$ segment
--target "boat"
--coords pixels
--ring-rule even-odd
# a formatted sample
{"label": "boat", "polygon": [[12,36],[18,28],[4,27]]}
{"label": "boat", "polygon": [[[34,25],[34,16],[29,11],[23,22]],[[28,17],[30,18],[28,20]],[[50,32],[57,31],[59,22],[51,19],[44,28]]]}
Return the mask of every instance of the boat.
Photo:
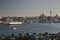
{"label": "boat", "polygon": [[15,26],[13,29],[14,30],[16,30]]}
{"label": "boat", "polygon": [[53,22],[50,24],[55,24]]}
{"label": "boat", "polygon": [[23,24],[23,22],[9,22],[8,24],[10,25],[11,24]]}

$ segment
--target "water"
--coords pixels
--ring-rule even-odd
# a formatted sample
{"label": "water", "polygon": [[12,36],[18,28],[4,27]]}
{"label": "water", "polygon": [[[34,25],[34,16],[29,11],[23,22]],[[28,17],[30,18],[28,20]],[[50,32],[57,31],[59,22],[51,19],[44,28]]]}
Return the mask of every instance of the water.
{"label": "water", "polygon": [[[29,24],[17,25],[0,25],[0,36],[1,34],[4,35],[2,34],[6,35],[10,35],[12,33],[16,35],[20,33],[24,34],[26,32],[31,33],[29,34],[36,33],[38,34],[39,33],[49,32],[47,33],[56,33],[60,32],[60,23],[49,24],[45,23],[41,24],[43,23],[32,23],[34,24]],[[15,29],[14,30],[14,28],[15,28]]]}

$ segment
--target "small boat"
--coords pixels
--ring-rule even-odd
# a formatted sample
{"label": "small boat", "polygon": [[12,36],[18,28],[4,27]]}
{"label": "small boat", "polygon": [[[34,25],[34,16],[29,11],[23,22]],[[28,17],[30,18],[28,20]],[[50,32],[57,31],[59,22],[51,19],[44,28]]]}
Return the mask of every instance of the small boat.
{"label": "small boat", "polygon": [[14,30],[16,30],[15,26],[13,29]]}
{"label": "small boat", "polygon": [[49,24],[55,24],[53,22],[49,22]]}
{"label": "small boat", "polygon": [[50,23],[53,24],[53,23],[54,22]]}

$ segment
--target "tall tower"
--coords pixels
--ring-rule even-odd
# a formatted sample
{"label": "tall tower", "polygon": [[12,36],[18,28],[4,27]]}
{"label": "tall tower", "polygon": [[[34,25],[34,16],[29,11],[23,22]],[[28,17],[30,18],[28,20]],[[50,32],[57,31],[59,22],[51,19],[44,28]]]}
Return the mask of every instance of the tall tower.
{"label": "tall tower", "polygon": [[50,23],[53,23],[52,16],[52,11],[50,9]]}
{"label": "tall tower", "polygon": [[50,9],[50,18],[52,15],[52,11]]}

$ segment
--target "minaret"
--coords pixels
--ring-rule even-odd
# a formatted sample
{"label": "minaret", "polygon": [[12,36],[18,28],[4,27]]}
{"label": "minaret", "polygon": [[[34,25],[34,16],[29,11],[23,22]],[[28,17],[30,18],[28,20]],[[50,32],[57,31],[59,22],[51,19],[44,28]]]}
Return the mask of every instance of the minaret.
{"label": "minaret", "polygon": [[52,15],[52,11],[50,9],[50,18]]}
{"label": "minaret", "polygon": [[52,18],[52,11],[50,9],[50,15],[51,19],[50,17],[50,23],[54,24],[53,23]]}

